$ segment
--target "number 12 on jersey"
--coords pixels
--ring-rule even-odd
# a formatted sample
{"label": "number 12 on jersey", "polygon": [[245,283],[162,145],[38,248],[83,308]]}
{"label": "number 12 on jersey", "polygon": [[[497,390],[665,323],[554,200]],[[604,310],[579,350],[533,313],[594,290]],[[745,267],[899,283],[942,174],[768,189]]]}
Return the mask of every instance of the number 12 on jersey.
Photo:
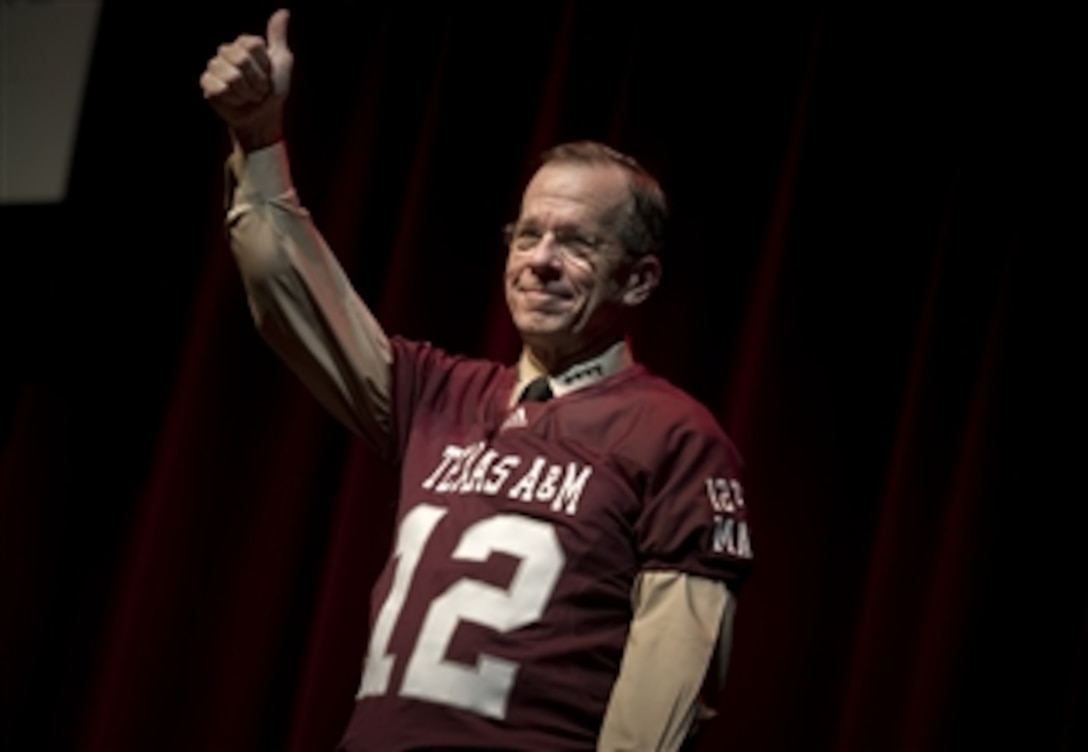
{"label": "number 12 on jersey", "polygon": [[[515,514],[499,514],[476,522],[465,529],[450,557],[455,560],[484,562],[494,551],[516,557],[519,563],[508,587],[502,588],[466,577],[455,582],[429,604],[405,668],[398,695],[460,708],[496,719],[503,719],[519,667],[515,662],[481,653],[474,666],[446,660],[446,653],[460,621],[468,621],[504,633],[532,624],[542,616],[566,560],[552,523]],[[413,578],[432,533],[449,510],[424,502],[408,512],[399,527],[394,554],[396,561],[392,584],[374,623],[358,698],[386,695],[398,656],[389,652],[389,643],[406,602],[410,597]]]}

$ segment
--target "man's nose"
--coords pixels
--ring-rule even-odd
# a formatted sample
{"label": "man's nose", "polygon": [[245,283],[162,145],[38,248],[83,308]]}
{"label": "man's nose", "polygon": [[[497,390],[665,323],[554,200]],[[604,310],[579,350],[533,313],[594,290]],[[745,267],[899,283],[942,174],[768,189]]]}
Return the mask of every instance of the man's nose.
{"label": "man's nose", "polygon": [[546,231],[528,251],[529,263],[535,268],[546,268],[559,269],[562,262],[563,249],[552,231]]}

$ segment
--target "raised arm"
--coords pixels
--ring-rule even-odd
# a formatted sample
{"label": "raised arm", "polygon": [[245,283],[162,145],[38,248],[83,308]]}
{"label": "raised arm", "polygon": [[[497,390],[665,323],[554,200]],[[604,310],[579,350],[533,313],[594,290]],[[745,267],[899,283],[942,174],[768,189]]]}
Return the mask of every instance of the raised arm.
{"label": "raised arm", "polygon": [[235,148],[229,164],[236,183],[227,219],[232,249],[244,279],[252,315],[262,335],[333,415],[384,453],[390,448],[391,352],[387,337],[352,286],[298,198],[292,184],[282,128],[283,109],[290,86],[293,57],[287,42],[288,11],[279,10],[269,19],[266,38],[245,34],[220,47],[199,80],[205,98],[229,127]]}
{"label": "raised arm", "polygon": [[246,153],[272,145],[282,139],[282,112],[289,89],[294,60],[287,42],[289,11],[282,9],[275,12],[268,21],[266,38],[245,34],[238,36],[232,43],[221,44],[199,81],[206,100],[227,124],[236,143]]}

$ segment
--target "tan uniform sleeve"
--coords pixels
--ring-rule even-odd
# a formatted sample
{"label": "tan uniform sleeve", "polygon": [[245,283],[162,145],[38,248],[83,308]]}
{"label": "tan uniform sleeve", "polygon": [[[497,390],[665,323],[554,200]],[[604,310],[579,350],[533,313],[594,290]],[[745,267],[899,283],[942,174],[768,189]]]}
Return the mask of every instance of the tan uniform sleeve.
{"label": "tan uniform sleeve", "polygon": [[634,614],[619,674],[613,689],[598,742],[599,752],[654,752],[680,749],[696,721],[701,719],[699,695],[710,670],[712,679],[721,685],[729,655],[735,599],[722,582],[677,572],[651,571],[641,573],[633,591]]}
{"label": "tan uniform sleeve", "polygon": [[245,283],[250,309],[259,331],[329,411],[350,429],[370,441],[381,453],[388,449],[391,421],[392,359],[389,341],[372,314],[353,289],[341,267],[297,197],[291,182],[286,151],[282,143],[243,155],[239,150],[232,155],[229,165],[236,181],[227,221],[232,249]]}

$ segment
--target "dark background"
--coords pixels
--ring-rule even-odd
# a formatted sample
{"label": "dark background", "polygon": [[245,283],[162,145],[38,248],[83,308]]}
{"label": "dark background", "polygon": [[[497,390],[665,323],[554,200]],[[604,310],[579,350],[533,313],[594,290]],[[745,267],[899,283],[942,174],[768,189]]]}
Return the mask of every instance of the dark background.
{"label": "dark background", "polygon": [[[662,180],[675,209],[663,285],[634,338],[638,357],[710,406],[745,454],[758,566],[742,597],[728,687],[703,750],[1086,750],[1086,600],[1078,352],[1084,345],[1076,256],[1083,255],[1083,56],[1073,20],[1041,11],[1002,15],[917,10],[742,11],[680,3],[542,3],[493,8],[399,2],[312,2],[295,9],[289,34],[297,62],[287,128],[298,191],[386,329],[458,350],[512,361],[518,346],[501,298],[502,228],[540,151],[561,140],[599,138],[635,155]],[[218,43],[263,28],[272,3],[106,3],[101,18],[67,200],[57,205],[1,207],[3,388],[0,399],[0,748],[54,750],[329,750],[349,716],[366,640],[367,595],[389,543],[396,476],[322,412],[255,335],[222,229],[225,131],[201,99],[197,79]]]}

